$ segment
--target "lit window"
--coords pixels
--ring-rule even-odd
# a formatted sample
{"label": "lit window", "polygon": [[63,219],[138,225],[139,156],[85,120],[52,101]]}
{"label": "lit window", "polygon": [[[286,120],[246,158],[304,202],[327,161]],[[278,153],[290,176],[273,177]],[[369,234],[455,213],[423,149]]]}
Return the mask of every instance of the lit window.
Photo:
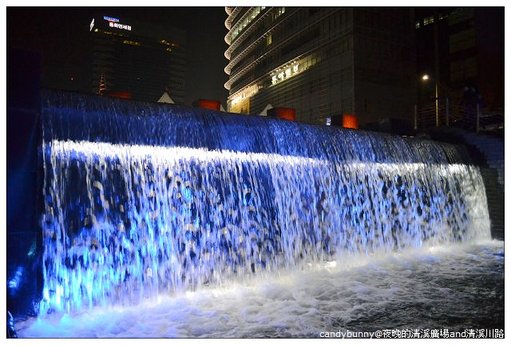
{"label": "lit window", "polygon": [[129,40],[124,40],[123,43],[126,44],[135,46],[139,46],[142,45],[138,42]]}
{"label": "lit window", "polygon": [[432,16],[427,18],[426,18],[423,20],[424,26],[434,23],[434,17]]}
{"label": "lit window", "polygon": [[266,40],[266,44],[267,46],[272,44],[272,36],[271,34],[267,36]]}
{"label": "lit window", "polygon": [[417,30],[418,29],[420,28],[420,22],[416,22],[415,26]]}
{"label": "lit window", "polygon": [[256,85],[251,85],[243,89],[242,91],[230,96],[229,95],[231,105],[235,105],[240,103],[251,97],[259,91],[259,87],[256,83]]}
{"label": "lit window", "polygon": [[232,29],[231,40],[232,41],[247,27],[250,22],[256,18],[264,7],[257,7],[248,12],[247,13],[247,17],[244,18],[243,22],[242,22],[238,24]]}

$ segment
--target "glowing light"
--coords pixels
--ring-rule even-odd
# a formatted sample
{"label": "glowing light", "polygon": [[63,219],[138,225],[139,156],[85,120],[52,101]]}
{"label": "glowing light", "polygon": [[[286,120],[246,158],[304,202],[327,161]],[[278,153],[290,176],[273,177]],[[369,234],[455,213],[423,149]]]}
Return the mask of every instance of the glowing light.
{"label": "glowing light", "polygon": [[33,241],[30,248],[28,253],[27,254],[28,257],[33,257],[35,255],[36,251],[36,241]]}
{"label": "glowing light", "polygon": [[229,32],[227,36],[227,43],[229,44],[251,23],[260,13],[266,7],[255,7],[248,12],[247,12],[246,16],[242,18],[242,20],[237,23]]}
{"label": "glowing light", "polygon": [[[123,40],[123,43],[126,44],[135,46],[139,46],[141,45],[140,42],[128,40]],[[170,51],[170,48],[167,48],[168,51]]]}
{"label": "glowing light", "polygon": [[114,22],[109,22],[109,25],[110,27],[124,30],[131,31],[131,29],[132,29],[130,25],[122,24]]}
{"label": "glowing light", "polygon": [[286,65],[282,66],[278,68],[271,72],[270,71],[271,83],[273,85],[275,85],[292,77],[304,71],[300,69],[300,62],[294,62],[290,65],[292,66]]}
{"label": "glowing light", "polygon": [[103,18],[105,21],[114,22],[119,22],[119,19],[117,18],[107,16],[103,16]]}
{"label": "glowing light", "polygon": [[[304,267],[309,263],[335,260],[337,254],[388,252],[398,249],[422,246],[424,242],[443,243],[468,240],[489,234],[484,188],[477,168],[465,165],[429,163],[447,161],[448,150],[434,144],[422,146],[402,140],[332,129],[319,133],[316,128],[300,127],[300,135],[292,138],[283,135],[296,125],[272,120],[264,124],[264,130],[273,134],[271,146],[267,146],[264,136],[244,136],[221,123],[223,119],[218,121],[212,141],[193,141],[193,147],[159,146],[45,139],[43,145],[44,173],[44,210],[41,221],[43,240],[43,299],[40,304],[40,313],[65,312],[102,305],[131,305],[175,291],[191,290],[204,285],[212,285],[233,277],[246,277],[287,267]],[[301,60],[284,66],[273,76],[303,71]],[[47,107],[43,116],[49,117],[56,133],[60,130],[61,113],[53,117]],[[231,97],[248,97],[260,89],[256,84]],[[99,119],[118,119],[117,115],[104,112]],[[229,147],[233,150],[209,150],[200,146]],[[293,146],[291,140],[311,141],[301,146]],[[190,125],[190,137],[195,140],[199,134]],[[125,130],[140,130],[136,125]]]}
{"label": "glowing light", "polygon": [[343,127],[346,128],[354,129],[358,129],[358,121],[357,117],[353,114],[345,114],[347,113],[343,114]]}
{"label": "glowing light", "polygon": [[231,105],[235,105],[242,102],[248,98],[249,98],[256,94],[259,90],[259,86],[256,84],[252,85],[250,85],[234,94],[229,96],[230,101]]}
{"label": "glowing light", "polygon": [[430,79],[429,75],[428,74],[424,74],[421,79],[424,81],[426,81]]}
{"label": "glowing light", "polygon": [[[421,246],[423,233],[439,241],[449,241],[454,230],[447,229],[441,224],[462,210],[473,213],[471,222],[482,214],[481,197],[474,195],[472,199],[459,195],[455,204],[450,204],[443,178],[460,185],[460,192],[471,193],[463,181],[472,186],[470,167],[462,165],[434,165],[419,163],[386,163],[344,162],[340,164],[323,159],[262,153],[250,153],[194,148],[63,141],[55,140],[47,144],[55,172],[53,184],[60,187],[52,190],[55,218],[49,213],[44,216],[43,226],[45,237],[43,302],[39,305],[42,315],[51,309],[67,311],[101,303],[134,303],[145,295],[157,296],[158,292],[190,287],[234,275],[276,269],[283,261],[288,265],[297,265],[301,260],[299,254],[307,252],[307,260],[324,257],[323,249],[357,251],[393,250],[396,245],[390,233],[407,226],[409,232],[399,236],[400,245]],[[61,213],[67,209],[66,191],[71,185],[84,207],[83,224],[74,239],[67,231]],[[76,181],[65,179],[76,165],[90,180]],[[422,193],[433,188],[437,191],[429,206],[422,205]],[[383,219],[393,212],[398,212],[394,219],[399,225],[394,229]],[[104,178],[98,181],[92,174],[96,168]],[[378,232],[374,234],[360,233],[358,227]],[[459,224],[467,237],[474,236],[466,229],[467,225]],[[423,221],[423,214],[433,217],[428,223]],[[127,198],[123,202],[112,199],[117,196]],[[280,226],[278,235],[273,225],[276,221]],[[420,183],[413,176],[420,176],[425,181]],[[13,279],[9,286],[17,286]],[[331,196],[322,200],[322,194]],[[415,205],[421,205],[420,213]]]}
{"label": "glowing light", "polygon": [[14,277],[10,280],[9,281],[8,285],[9,289],[16,290],[20,287],[21,280],[23,276],[24,272],[24,268],[21,266],[19,266],[16,271]]}

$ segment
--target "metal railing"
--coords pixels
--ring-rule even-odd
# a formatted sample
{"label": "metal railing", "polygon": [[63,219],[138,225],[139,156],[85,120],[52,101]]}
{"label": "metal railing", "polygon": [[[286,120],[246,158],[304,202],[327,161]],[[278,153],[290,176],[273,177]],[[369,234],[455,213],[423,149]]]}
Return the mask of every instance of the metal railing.
{"label": "metal railing", "polygon": [[478,102],[467,103],[461,99],[447,98],[439,98],[438,103],[432,101],[415,106],[414,119],[414,128],[418,130],[444,126],[460,128],[478,133],[482,131],[491,131],[503,129],[504,123],[504,114],[503,109],[490,110],[483,107]]}

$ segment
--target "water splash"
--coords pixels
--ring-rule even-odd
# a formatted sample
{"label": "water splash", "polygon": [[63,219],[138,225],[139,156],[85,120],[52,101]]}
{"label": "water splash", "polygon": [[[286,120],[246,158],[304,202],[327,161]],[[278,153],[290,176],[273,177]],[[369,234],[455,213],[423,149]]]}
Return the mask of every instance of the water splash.
{"label": "water splash", "polygon": [[[79,136],[70,133],[69,116],[62,116],[62,106],[46,108],[45,138],[43,148],[45,171],[44,187],[45,205],[42,222],[44,250],[43,264],[44,286],[40,314],[56,311],[67,312],[96,305],[135,304],[144,299],[179,290],[193,289],[204,284],[215,284],[234,277],[240,278],[285,267],[291,268],[349,253],[387,252],[409,247],[490,238],[489,221],[484,188],[478,168],[462,163],[459,153],[451,146],[351,131],[334,131],[279,121],[259,122],[267,119],[236,119],[208,114],[208,123],[216,122],[217,131],[206,143],[194,132],[179,145],[155,124],[164,124],[174,131],[180,120],[160,117],[124,118],[124,123],[151,124],[157,133],[141,145],[143,137],[132,130],[105,128],[110,134],[110,142],[102,142],[92,135],[90,122]],[[232,126],[246,125],[247,121],[259,124],[243,141]],[[65,111],[74,116],[90,116],[91,122],[100,121],[89,112],[72,108]],[[180,114],[181,118],[188,116],[186,123],[197,122],[198,114]],[[97,116],[113,124],[103,111]],[[295,141],[298,132],[302,143]],[[154,110],[173,108],[148,108]]]}

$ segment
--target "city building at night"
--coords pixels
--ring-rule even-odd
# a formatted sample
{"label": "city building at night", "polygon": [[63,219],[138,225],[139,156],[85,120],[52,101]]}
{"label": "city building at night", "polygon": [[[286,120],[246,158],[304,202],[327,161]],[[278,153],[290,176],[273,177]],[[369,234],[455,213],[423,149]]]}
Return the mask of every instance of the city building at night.
{"label": "city building at night", "polygon": [[[479,111],[503,105],[503,8],[474,9],[352,8],[260,7],[172,8],[134,8],[98,15],[107,8],[10,8],[6,68],[6,135],[5,290],[6,338],[46,339],[185,339],[280,338],[389,339],[504,339],[505,331],[504,131],[503,126],[492,130]],[[456,121],[439,124],[439,98],[452,104],[458,91],[466,111],[476,104],[476,127],[463,129]],[[420,96],[433,107],[433,125],[418,125]],[[184,31],[163,29],[167,23],[182,27]],[[128,17],[149,21],[145,25]]]}
{"label": "city building at night", "polygon": [[504,88],[504,56],[503,49],[504,45],[503,32],[504,23],[502,10],[497,8],[450,8],[446,7],[434,8],[423,7],[415,9],[415,18],[417,50],[417,76],[430,75],[429,81],[419,83],[418,91],[418,103],[424,110],[435,95],[435,84],[439,103],[441,115],[446,111],[450,112],[451,117],[461,116],[459,112],[475,111],[475,104],[478,102],[482,112],[503,112]]}
{"label": "city building at night", "polygon": [[159,100],[165,92],[178,104],[184,103],[185,77],[185,32],[178,29],[164,29],[153,24],[140,22],[120,17],[116,17],[102,14],[94,17],[89,24],[93,42],[91,91],[97,94],[108,94],[123,98],[130,98],[143,101],[155,102]]}
{"label": "city building at night", "polygon": [[504,100],[504,22],[503,11],[496,8],[457,8],[452,11],[449,17],[449,69],[450,85],[456,95],[467,97],[467,92],[476,92],[480,100],[482,108],[490,110],[503,110]]}
{"label": "city building at night", "polygon": [[229,91],[228,112],[259,114],[270,104],[276,107],[288,107],[296,110],[296,120],[311,123],[327,123],[328,119],[348,114],[355,115],[361,125],[388,118],[412,119],[415,100],[415,60],[413,11],[405,8],[307,8],[263,7],[225,7],[228,17],[225,23],[228,30],[225,40],[228,44],[225,56],[229,61],[224,71],[230,76],[225,86]]}
{"label": "city building at night", "polygon": [[[415,9],[416,47],[417,68],[416,73],[418,80],[422,80],[421,77],[426,74],[433,81],[437,81],[442,89],[449,84],[449,30],[448,17],[453,8],[439,8],[424,7]],[[421,103],[428,100],[428,99],[435,84],[431,83],[420,83],[418,89],[418,102]]]}

